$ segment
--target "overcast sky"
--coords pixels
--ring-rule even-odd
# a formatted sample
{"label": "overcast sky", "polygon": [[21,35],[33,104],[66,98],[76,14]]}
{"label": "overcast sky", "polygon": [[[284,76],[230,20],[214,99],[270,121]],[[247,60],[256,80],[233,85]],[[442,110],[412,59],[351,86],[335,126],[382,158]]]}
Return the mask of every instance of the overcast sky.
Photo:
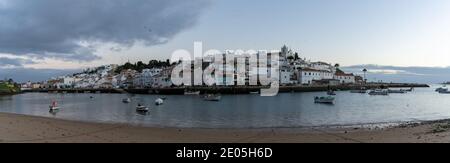
{"label": "overcast sky", "polygon": [[134,0],[130,1],[114,0],[0,0],[0,74],[10,74],[18,69],[27,69],[47,71],[52,70],[70,70],[113,63],[122,63],[132,61],[170,58],[171,53],[178,49],[193,50],[193,41],[202,41],[205,49],[257,49],[277,49],[285,44],[300,52],[301,56],[309,59],[341,64],[345,66],[368,64],[399,66],[443,67],[450,66],[450,1],[446,0],[257,0]]}

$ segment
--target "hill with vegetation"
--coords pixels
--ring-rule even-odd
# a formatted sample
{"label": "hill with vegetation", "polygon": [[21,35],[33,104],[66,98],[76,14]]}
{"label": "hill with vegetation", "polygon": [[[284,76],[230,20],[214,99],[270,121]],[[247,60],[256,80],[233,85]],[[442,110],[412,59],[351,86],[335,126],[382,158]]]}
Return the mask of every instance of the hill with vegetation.
{"label": "hill with vegetation", "polygon": [[0,82],[0,94],[11,94],[18,93],[20,92],[20,88],[18,87],[14,84],[10,84],[9,82]]}

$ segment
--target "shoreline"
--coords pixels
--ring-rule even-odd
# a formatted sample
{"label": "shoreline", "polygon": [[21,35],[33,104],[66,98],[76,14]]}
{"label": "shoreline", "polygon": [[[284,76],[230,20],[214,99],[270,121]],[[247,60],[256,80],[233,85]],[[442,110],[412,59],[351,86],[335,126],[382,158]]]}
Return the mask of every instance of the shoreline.
{"label": "shoreline", "polygon": [[7,143],[418,143],[449,142],[450,138],[450,119],[430,121],[426,121],[415,123],[407,123],[393,127],[377,128],[373,129],[367,128],[325,128],[321,127],[283,128],[236,129],[212,129],[190,128],[145,127],[122,124],[112,124],[84,122],[41,117],[7,113],[0,113],[0,142]]}
{"label": "shoreline", "polygon": [[[196,87],[185,87],[163,88],[141,88],[119,89],[112,88],[106,89],[96,89],[92,88],[78,89],[32,89],[22,90],[22,93],[36,92],[45,93],[105,93],[128,94],[148,94],[171,95],[184,95],[186,90],[193,91],[200,91],[202,94],[207,93],[236,94],[249,94],[252,92],[260,91],[262,89],[269,88],[266,86],[221,86],[209,87],[200,86]],[[367,89],[377,88],[381,87],[394,88],[429,88],[430,86],[426,84],[404,83],[371,83],[366,85],[355,84],[333,85],[304,85],[282,86],[279,87],[279,93],[304,92],[320,92],[327,91],[330,89],[347,91],[350,90],[357,90],[363,87]]]}

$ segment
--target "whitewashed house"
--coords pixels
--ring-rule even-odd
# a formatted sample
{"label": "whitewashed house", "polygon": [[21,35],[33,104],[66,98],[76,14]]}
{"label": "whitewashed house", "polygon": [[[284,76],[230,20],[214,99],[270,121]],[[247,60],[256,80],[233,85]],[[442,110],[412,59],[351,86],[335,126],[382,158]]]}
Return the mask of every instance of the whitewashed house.
{"label": "whitewashed house", "polygon": [[305,69],[301,69],[299,73],[300,73],[300,84],[312,84],[314,80],[332,79],[333,79],[334,74],[330,71],[323,70],[319,70],[308,68],[303,68]]}
{"label": "whitewashed house", "polygon": [[341,84],[352,84],[356,83],[355,76],[352,74],[340,73],[336,73],[334,77],[334,79],[339,80]]}

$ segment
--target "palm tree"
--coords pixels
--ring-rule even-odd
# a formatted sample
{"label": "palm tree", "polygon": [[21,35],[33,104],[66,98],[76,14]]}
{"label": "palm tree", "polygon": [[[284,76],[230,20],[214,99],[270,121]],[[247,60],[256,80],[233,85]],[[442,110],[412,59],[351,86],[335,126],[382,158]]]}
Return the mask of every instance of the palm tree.
{"label": "palm tree", "polygon": [[362,71],[364,72],[364,81],[366,84],[367,80],[366,77],[367,69],[365,67]]}

